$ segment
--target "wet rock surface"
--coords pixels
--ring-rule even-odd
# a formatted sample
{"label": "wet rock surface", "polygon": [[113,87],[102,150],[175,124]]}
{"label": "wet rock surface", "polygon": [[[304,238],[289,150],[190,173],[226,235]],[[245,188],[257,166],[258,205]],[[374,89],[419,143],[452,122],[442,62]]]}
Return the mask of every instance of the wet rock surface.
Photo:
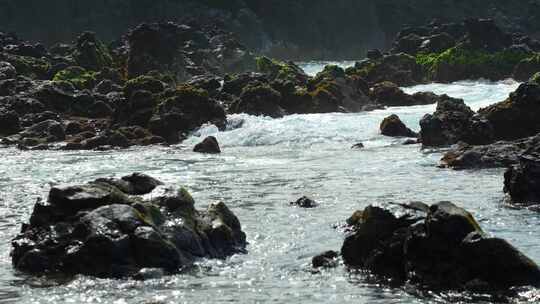
{"label": "wet rock surface", "polygon": [[141,276],[142,269],[154,269],[167,274],[178,272],[190,266],[198,258],[224,258],[232,254],[245,252],[246,238],[239,221],[224,203],[211,204],[207,210],[197,210],[190,194],[184,188],[163,186],[161,182],[145,174],[136,173],[120,178],[102,178],[86,184],[70,186],[59,186],[51,188],[47,201],[37,201],[28,223],[23,225],[20,234],[12,240],[11,258],[15,269],[36,275],[57,273],[69,275],[83,274],[101,277],[112,277]]}
{"label": "wet rock surface", "polygon": [[432,290],[470,290],[478,292],[494,292],[507,289],[513,286],[522,286],[527,285],[540,286],[540,267],[505,240],[487,235],[481,228],[469,212],[449,202],[441,202],[430,206],[419,203],[404,204],[397,214],[381,207],[369,206],[362,211],[357,211],[348,221],[354,231],[344,240],[341,252],[344,263],[351,268],[366,269],[379,276],[389,279],[398,284],[408,283]]}

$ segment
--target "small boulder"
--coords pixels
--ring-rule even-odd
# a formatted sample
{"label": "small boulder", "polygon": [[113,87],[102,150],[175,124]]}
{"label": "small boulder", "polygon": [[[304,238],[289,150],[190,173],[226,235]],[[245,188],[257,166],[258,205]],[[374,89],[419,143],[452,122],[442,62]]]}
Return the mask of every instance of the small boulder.
{"label": "small boulder", "polygon": [[193,149],[194,152],[203,153],[213,154],[217,154],[221,153],[221,152],[218,141],[217,140],[214,136],[208,136],[201,142],[196,145]]}
{"label": "small boulder", "polygon": [[392,114],[391,116],[387,117],[381,122],[380,129],[382,135],[393,137],[416,137],[419,135],[410,129],[400,120],[399,116]]}
{"label": "small boulder", "polygon": [[315,268],[332,268],[337,266],[337,259],[339,255],[338,252],[334,251],[326,251],[312,258],[312,267]]}

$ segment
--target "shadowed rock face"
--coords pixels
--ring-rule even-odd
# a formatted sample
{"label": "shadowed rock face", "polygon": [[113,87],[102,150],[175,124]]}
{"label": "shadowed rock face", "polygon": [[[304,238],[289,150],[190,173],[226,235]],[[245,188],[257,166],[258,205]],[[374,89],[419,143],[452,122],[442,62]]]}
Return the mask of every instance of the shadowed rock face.
{"label": "shadowed rock face", "polygon": [[407,282],[415,284],[423,288],[438,290],[470,290],[482,292],[492,292],[505,290],[513,286],[533,285],[540,286],[540,267],[503,239],[487,236],[469,212],[449,202],[442,202],[429,206],[417,203],[402,206],[406,208],[400,212],[401,216],[397,216],[387,209],[370,206],[362,211],[358,211],[348,220],[348,224],[352,225],[353,231],[344,241],[341,251],[345,264],[353,268],[367,269],[376,274],[392,280],[400,284]]}
{"label": "shadowed rock face", "polygon": [[185,189],[164,187],[161,182],[147,175],[136,173],[119,179],[105,178],[81,185],[51,188],[47,202],[36,202],[28,224],[24,224],[20,233],[12,242],[11,256],[14,267],[19,270],[38,275],[47,273],[82,274],[104,277],[117,277],[134,276],[144,268],[160,268],[166,273],[173,273],[191,265],[197,257],[224,258],[235,253],[245,252],[246,240],[239,221],[224,203],[211,204],[205,211],[195,210],[193,199]]}
{"label": "shadowed rock face", "polygon": [[524,206],[540,206],[540,160],[538,152],[529,153],[529,152],[519,157],[519,162],[516,164],[508,168],[504,176],[504,191],[509,194],[510,197],[513,204]]}

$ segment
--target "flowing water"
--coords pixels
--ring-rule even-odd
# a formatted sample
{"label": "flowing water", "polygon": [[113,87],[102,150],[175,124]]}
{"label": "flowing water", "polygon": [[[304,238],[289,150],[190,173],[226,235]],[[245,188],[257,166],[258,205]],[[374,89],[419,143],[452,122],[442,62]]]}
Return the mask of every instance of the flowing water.
{"label": "flowing water", "polygon": [[[444,303],[455,296],[448,294],[421,298],[399,289],[378,285],[364,276],[347,272],[343,266],[313,274],[309,265],[313,255],[329,249],[339,250],[344,237],[343,232],[335,228],[356,210],[373,203],[419,201],[432,203],[442,200],[450,200],[470,210],[487,232],[505,238],[535,260],[540,262],[540,215],[532,211],[511,209],[503,204],[503,169],[455,171],[436,168],[442,154],[422,152],[418,145],[401,145],[403,140],[384,137],[377,133],[379,124],[386,115],[397,113],[412,129],[419,130],[418,121],[424,114],[433,112],[434,105],[388,109],[356,114],[329,114],[293,115],[278,119],[240,115],[230,115],[230,129],[221,133],[213,126],[205,126],[180,146],[135,148],[124,151],[96,152],[19,151],[13,148],[0,148],[0,303],[228,303]],[[249,241],[248,254],[234,256],[224,261],[200,261],[197,271],[142,282],[129,280],[109,280],[80,276],[68,282],[60,283],[51,279],[35,279],[13,271],[9,259],[10,241],[18,231],[22,222],[27,220],[37,197],[46,195],[51,184],[84,182],[104,176],[120,176],[136,171],[145,172],[164,181],[188,186],[200,208],[219,200],[226,202],[240,219]],[[517,83],[509,81],[500,83],[462,82],[448,85],[436,84],[406,88],[407,92],[427,90],[463,98],[474,109],[502,100],[517,87]],[[190,147],[207,135],[216,135],[224,153],[218,155],[192,154]],[[320,207],[309,210],[291,207],[287,203],[305,194],[320,202]],[[540,294],[536,289],[523,292],[517,302],[540,303]],[[363,142],[366,149],[350,150],[352,144]],[[310,64],[311,71],[321,69]]]}

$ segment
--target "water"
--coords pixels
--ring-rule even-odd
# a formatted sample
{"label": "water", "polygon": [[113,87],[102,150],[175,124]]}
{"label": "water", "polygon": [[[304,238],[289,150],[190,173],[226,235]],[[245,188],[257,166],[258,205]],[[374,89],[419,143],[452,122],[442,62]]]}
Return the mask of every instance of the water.
{"label": "water", "polygon": [[[325,250],[340,248],[345,234],[332,227],[341,223],[355,211],[372,203],[419,200],[430,203],[449,199],[469,209],[488,232],[507,239],[536,261],[540,261],[540,214],[531,211],[510,209],[503,205],[503,170],[454,171],[435,168],[442,154],[421,152],[418,145],[404,146],[401,139],[386,138],[378,134],[378,125],[385,116],[397,112],[412,129],[419,130],[418,121],[424,114],[435,110],[433,105],[382,110],[367,113],[294,115],[280,119],[235,115],[229,117],[233,125],[243,123],[242,127],[222,132],[207,125],[181,145],[170,148],[161,147],[135,148],[120,152],[29,152],[8,148],[0,149],[0,257],[0,303],[228,303],[446,303],[453,295],[437,295],[422,299],[397,288],[390,288],[373,284],[363,276],[350,274],[342,266],[315,275],[310,270],[311,257]],[[81,276],[71,281],[60,285],[49,279],[34,279],[14,271],[9,260],[10,241],[30,214],[36,198],[46,194],[52,184],[82,182],[105,176],[121,176],[135,171],[142,171],[169,183],[187,185],[200,208],[219,200],[226,202],[240,219],[249,241],[249,254],[233,256],[225,261],[201,261],[199,271],[142,282],[127,280],[104,280]],[[448,85],[437,84],[408,88],[408,92],[430,90],[465,98],[468,104],[475,109],[503,99],[518,86],[511,81],[498,83],[465,82]],[[210,133],[218,138],[224,152],[220,155],[204,155],[192,153],[190,147]],[[308,195],[320,202],[321,207],[307,210],[288,206],[288,202],[303,195]],[[540,294],[534,290],[523,294],[523,303],[540,302]],[[349,146],[362,141],[367,148],[352,151]]]}

